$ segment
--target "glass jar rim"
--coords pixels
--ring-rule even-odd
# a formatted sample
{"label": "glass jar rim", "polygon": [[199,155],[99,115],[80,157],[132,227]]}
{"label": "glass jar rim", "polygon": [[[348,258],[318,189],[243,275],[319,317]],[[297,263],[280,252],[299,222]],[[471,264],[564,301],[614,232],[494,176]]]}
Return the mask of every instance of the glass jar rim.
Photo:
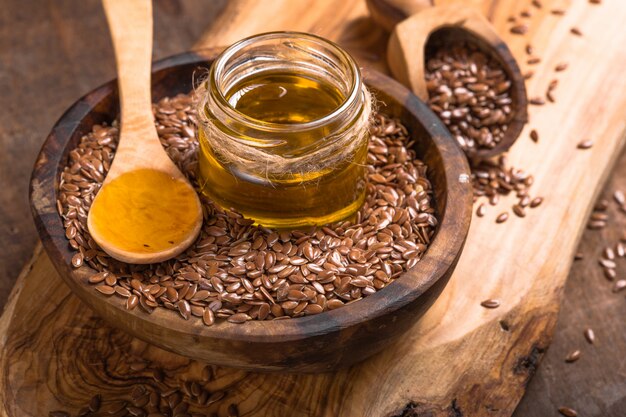
{"label": "glass jar rim", "polygon": [[[209,79],[210,87],[208,93],[216,90],[216,99],[222,111],[226,112],[233,119],[260,130],[277,132],[284,131],[301,131],[318,128],[332,122],[343,115],[359,98],[363,93],[361,87],[362,79],[360,70],[353,57],[337,44],[325,38],[309,33],[293,31],[274,31],[254,35],[241,39],[224,50],[217,58],[211,67]],[[216,84],[216,79],[222,74],[225,65],[235,53],[245,46],[251,45],[258,41],[281,39],[304,39],[321,44],[330,49],[340,57],[347,64],[352,76],[352,82],[349,88],[349,93],[341,104],[330,113],[320,118],[303,123],[291,124],[274,123],[261,121],[245,114],[235,109],[226,98],[223,91]]]}

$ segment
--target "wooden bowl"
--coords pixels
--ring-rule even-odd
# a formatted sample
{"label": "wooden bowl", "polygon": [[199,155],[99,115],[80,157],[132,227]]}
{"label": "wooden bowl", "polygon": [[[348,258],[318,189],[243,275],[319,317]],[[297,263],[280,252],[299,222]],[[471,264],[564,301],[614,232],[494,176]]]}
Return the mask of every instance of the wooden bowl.
{"label": "wooden bowl", "polygon": [[[428,95],[425,77],[425,66],[428,59],[439,46],[466,40],[475,45],[483,52],[498,62],[502,67],[511,83],[511,108],[513,116],[501,141],[490,149],[480,148],[468,157],[489,158],[506,152],[518,138],[527,120],[527,96],[524,80],[518,65],[507,45],[499,36],[489,21],[475,8],[455,4],[444,6],[426,7],[420,6],[420,2],[415,3],[411,1],[417,12],[396,25],[389,40],[387,52],[387,60],[392,73],[396,79],[408,87],[423,100],[428,100]],[[404,9],[400,5],[399,1],[369,1],[370,10],[376,10],[383,5],[394,4],[399,7],[395,9],[400,15],[407,5],[403,3]]]}
{"label": "wooden bowl", "polygon": [[[92,91],[72,105],[56,124],[44,144],[36,162],[30,183],[30,197],[35,222],[45,249],[64,281],[84,302],[112,325],[120,328],[135,336],[168,350],[209,363],[255,370],[306,372],[325,371],[353,364],[381,350],[408,330],[431,305],[445,286],[458,260],[467,235],[471,217],[472,195],[468,165],[465,157],[443,125],[424,103],[399,84],[382,74],[365,70],[365,81],[378,97],[382,111],[400,118],[417,139],[416,152],[429,166],[429,176],[435,191],[435,204],[440,222],[433,241],[418,265],[400,277],[391,285],[369,297],[339,309],[297,319],[274,321],[253,321],[240,325],[223,322],[207,327],[199,319],[186,321],[172,311],[158,308],[150,315],[140,309],[126,310],[123,298],[101,296],[87,280],[95,271],[86,265],[76,269],[71,266],[72,251],[68,244],[62,222],[55,206],[58,190],[58,178],[68,159],[68,153],[95,124],[112,121],[118,115],[118,100],[116,82],[112,81]],[[216,49],[179,55],[160,61],[153,66],[152,91],[154,101],[191,90],[193,72],[208,67],[216,55]]]}

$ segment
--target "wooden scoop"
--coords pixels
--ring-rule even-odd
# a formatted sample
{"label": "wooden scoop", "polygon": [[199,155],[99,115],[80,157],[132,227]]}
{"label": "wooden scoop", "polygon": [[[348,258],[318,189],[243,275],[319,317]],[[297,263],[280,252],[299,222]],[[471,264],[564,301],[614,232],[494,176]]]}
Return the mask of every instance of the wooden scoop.
{"label": "wooden scoop", "polygon": [[511,82],[511,107],[513,116],[502,139],[493,149],[479,149],[472,156],[487,158],[506,152],[516,140],[527,120],[527,98],[524,80],[516,61],[507,46],[487,19],[476,9],[458,4],[428,7],[429,0],[367,0],[373,19],[388,28],[400,20],[394,28],[388,43],[387,58],[390,69],[396,79],[407,86],[424,101],[429,100],[425,77],[425,63],[434,46],[465,40],[469,41],[501,64]]}
{"label": "wooden scoop", "polygon": [[163,261],[180,254],[197,238],[202,224],[202,208],[196,192],[186,178],[167,155],[158,138],[151,107],[152,10],[151,1],[102,0],[110,29],[116,56],[121,112],[121,129],[120,138],[113,163],[89,211],[88,226],[90,234],[102,249],[116,259],[131,263],[151,263]]}

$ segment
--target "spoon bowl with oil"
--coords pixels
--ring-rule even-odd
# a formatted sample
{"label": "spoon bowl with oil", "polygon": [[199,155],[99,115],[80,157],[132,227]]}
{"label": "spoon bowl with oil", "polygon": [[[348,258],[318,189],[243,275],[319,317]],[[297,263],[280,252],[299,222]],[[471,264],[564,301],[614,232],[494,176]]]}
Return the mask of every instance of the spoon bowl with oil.
{"label": "spoon bowl with oil", "polygon": [[152,11],[151,2],[126,2],[122,0],[104,0],[103,4],[110,29],[116,56],[121,113],[120,139],[115,158],[104,182],[93,202],[88,215],[88,228],[92,237],[107,254],[121,261],[138,264],[156,263],[175,257],[189,247],[198,236],[202,223],[202,207],[194,188],[165,152],[159,141],[152,114],[150,84],[152,44]]}

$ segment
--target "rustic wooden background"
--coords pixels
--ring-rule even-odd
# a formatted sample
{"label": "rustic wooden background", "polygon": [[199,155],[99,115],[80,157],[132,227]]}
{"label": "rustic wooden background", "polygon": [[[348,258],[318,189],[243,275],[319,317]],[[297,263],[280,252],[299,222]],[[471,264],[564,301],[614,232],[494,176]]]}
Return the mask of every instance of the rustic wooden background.
{"label": "rustic wooden background", "polygon": [[[36,237],[27,202],[27,183],[36,153],[50,128],[65,109],[78,97],[100,84],[114,77],[114,61],[105,21],[99,0],[42,2],[34,0],[5,0],[0,8],[0,112],[0,218],[0,304],[4,304],[22,264],[30,257]],[[578,410],[580,416],[623,416],[626,412],[626,360],[622,357],[626,349],[626,323],[623,319],[626,307],[623,295],[613,294],[595,261],[605,241],[615,242],[617,231],[596,232],[587,231],[582,239],[581,250],[586,256],[585,260],[575,263],[570,275],[555,337],[553,342],[516,413],[517,417],[557,415],[556,408],[565,404]],[[222,0],[156,0],[154,58],[158,59],[190,48],[214,19],[226,2]],[[626,191],[626,154],[622,156],[604,194],[608,194],[621,187]],[[595,330],[597,341],[593,347],[585,343],[582,333],[587,325]],[[577,363],[567,364],[563,358],[572,349],[580,349],[583,355]],[[626,216],[612,209],[613,223],[626,227]]]}

